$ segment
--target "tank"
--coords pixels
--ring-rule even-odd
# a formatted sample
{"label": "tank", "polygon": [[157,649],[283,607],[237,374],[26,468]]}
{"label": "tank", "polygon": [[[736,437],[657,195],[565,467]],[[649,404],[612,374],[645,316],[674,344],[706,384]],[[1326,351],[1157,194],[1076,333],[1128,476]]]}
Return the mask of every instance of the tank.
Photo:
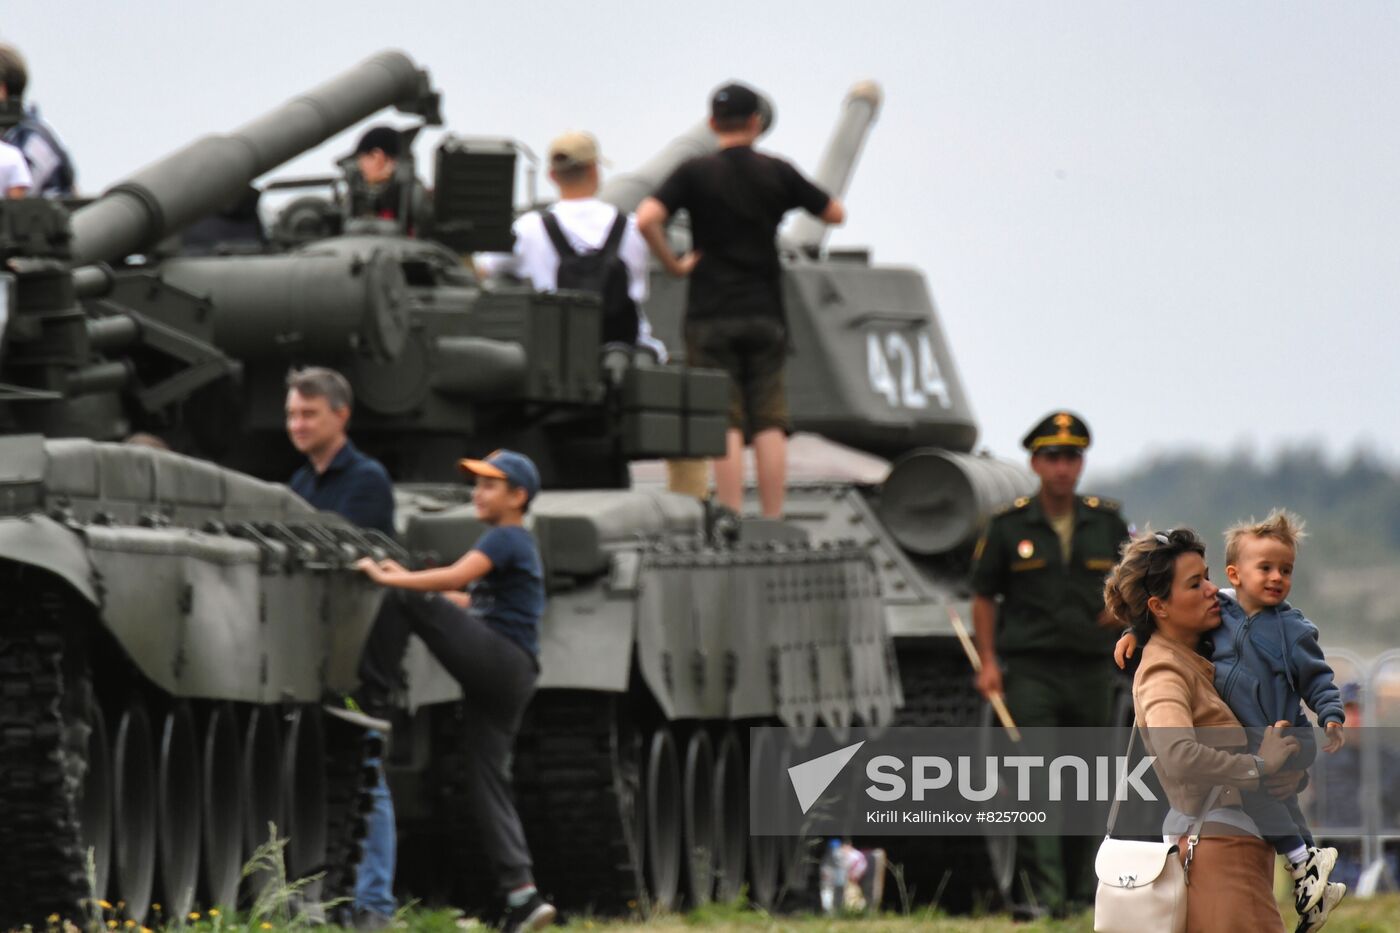
{"label": "tank", "polygon": [[[611,912],[735,898],[747,886],[756,902],[774,907],[805,867],[803,842],[747,836],[747,726],[785,722],[800,728],[890,721],[902,700],[879,610],[875,566],[853,538],[814,543],[794,525],[731,522],[697,499],[631,484],[629,463],[644,458],[713,456],[723,451],[728,388],[720,373],[601,356],[601,312],[594,297],[477,282],[455,249],[509,249],[513,170],[502,170],[509,148],[497,140],[451,137],[436,151],[435,241],[347,223],[343,234],[260,255],[167,255],[118,275],[139,283],[114,288],[135,302],[169,293],[206,309],[206,338],[239,363],[239,379],[193,395],[174,416],[140,425],[270,481],[292,470],[281,413],[287,367],[315,362],[345,371],[357,395],[351,434],[359,447],[384,461],[396,483],[401,544],[421,563],[448,563],[469,549],[482,532],[454,464],[502,446],[524,451],[540,466],[544,487],[527,516],[544,560],[550,600],[542,631],[541,680],[516,747],[515,789],[542,889],[564,907]],[[399,883],[406,893],[476,907],[489,902],[460,791],[462,718],[460,689],[415,640],[410,648],[389,766],[400,830]],[[668,145],[653,168],[714,147],[703,124]],[[174,310],[152,299],[140,312],[179,327]],[[216,410],[223,439],[201,430]]]}
{"label": "tank", "polygon": [[[542,890],[565,908],[611,912],[748,897],[772,909],[804,890],[815,865],[808,841],[747,835],[750,774],[784,764],[746,742],[748,726],[784,724],[804,733],[904,722],[976,724],[984,714],[943,613],[965,603],[969,542],[1002,492],[1029,489],[1022,473],[973,452],[977,429],[924,279],[916,270],[874,266],[867,253],[826,251],[821,237],[787,248],[783,281],[794,343],[788,389],[795,422],[814,437],[896,462],[888,477],[858,482],[838,475],[792,485],[787,521],[741,517],[632,478],[632,463],[723,451],[728,385],[716,372],[600,355],[601,311],[593,297],[478,281],[461,253],[510,248],[515,150],[503,139],[451,136],[436,149],[433,240],[346,217],[337,180],[330,198],[299,196],[269,235],[182,249],[180,234],[248,199],[250,182],[279,161],[389,104],[434,121],[437,101],[423,73],[403,56],[389,52],[225,137],[209,137],[135,175],[69,219],[55,206],[2,207],[10,268],[2,373],[9,517],[0,521],[0,566],[19,593],[0,659],[8,696],[31,697],[3,714],[28,726],[3,741],[0,821],[42,857],[7,857],[3,884],[55,890],[27,904],[69,913],[95,892],[135,917],[155,890],[165,908],[228,902],[236,887],[166,879],[175,866],[228,866],[281,817],[293,874],[329,865],[325,893],[342,893],[352,876],[363,784],[364,733],[320,706],[323,697],[354,689],[354,667],[379,596],[345,568],[366,553],[427,565],[454,561],[482,532],[453,464],[507,445],[539,463],[545,487],[528,514],[545,563],[549,603],[542,630],[542,676],[517,744],[514,785]],[[408,654],[387,766],[398,809],[402,892],[474,908],[490,901],[461,799],[462,699],[453,680],[414,641]],[[282,409],[288,367],[333,365],[353,382],[355,443],[385,463],[396,483],[398,540],[380,539],[310,510],[279,484],[299,463],[285,439]],[[629,210],[683,159],[715,146],[702,123],[603,192]],[[952,866],[964,891],[995,885],[998,866],[981,842],[898,855],[908,874]],[[849,178],[875,108],[854,94],[830,146],[833,177]],[[647,312],[678,351],[681,285],[657,274]],[[111,444],[134,430],[160,435],[178,454]],[[109,856],[94,890],[73,866],[87,849]]]}
{"label": "tank", "polygon": [[[381,597],[349,568],[357,556],[404,554],[394,542],[312,509],[286,488],[196,457],[120,441],[142,420],[171,414],[194,393],[236,379],[242,364],[212,343],[208,307],[157,283],[125,259],[241,194],[254,177],[389,105],[434,117],[427,75],[402,53],[382,53],[228,135],[207,138],[139,172],[75,214],[45,199],[0,202],[0,446],[0,571],[5,593],[0,636],[0,928],[42,924],[52,914],[86,926],[106,920],[179,924],[196,904],[236,904],[245,862],[276,825],[291,876],[324,874],[297,896],[304,909],[351,892],[367,799],[364,757],[374,749],[362,723],[323,710],[323,699],[354,688],[357,657]],[[142,298],[169,310],[169,319],[145,315],[125,297],[148,286]],[[270,877],[262,872],[242,887],[250,894]]]}

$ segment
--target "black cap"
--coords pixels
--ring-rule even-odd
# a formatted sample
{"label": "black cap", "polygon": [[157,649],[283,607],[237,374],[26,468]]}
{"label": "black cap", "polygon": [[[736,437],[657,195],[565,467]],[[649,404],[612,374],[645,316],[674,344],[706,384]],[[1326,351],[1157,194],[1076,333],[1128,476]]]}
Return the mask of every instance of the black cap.
{"label": "black cap", "polygon": [[1078,416],[1070,412],[1062,410],[1048,415],[1033,428],[1022,440],[1023,447],[1034,453],[1058,451],[1082,451],[1090,445],[1090,434],[1087,424]]}
{"label": "black cap", "polygon": [[729,83],[717,89],[712,96],[711,105],[711,116],[716,119],[737,118],[746,118],[759,112],[759,96],[751,87],[738,83]]}
{"label": "black cap", "polygon": [[392,158],[398,158],[401,151],[401,134],[390,126],[375,126],[366,131],[361,137],[354,150],[353,155],[358,156],[366,154],[376,150],[381,150],[388,156]]}

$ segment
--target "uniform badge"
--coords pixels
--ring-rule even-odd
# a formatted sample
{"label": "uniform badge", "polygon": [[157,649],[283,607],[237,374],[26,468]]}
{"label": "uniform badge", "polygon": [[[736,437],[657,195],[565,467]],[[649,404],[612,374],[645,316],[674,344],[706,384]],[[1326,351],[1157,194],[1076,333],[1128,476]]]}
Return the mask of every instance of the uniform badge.
{"label": "uniform badge", "polygon": [[1017,553],[1021,559],[1028,559],[1032,557],[1034,553],[1034,546],[1032,541],[1028,539],[1024,539],[1017,545]]}

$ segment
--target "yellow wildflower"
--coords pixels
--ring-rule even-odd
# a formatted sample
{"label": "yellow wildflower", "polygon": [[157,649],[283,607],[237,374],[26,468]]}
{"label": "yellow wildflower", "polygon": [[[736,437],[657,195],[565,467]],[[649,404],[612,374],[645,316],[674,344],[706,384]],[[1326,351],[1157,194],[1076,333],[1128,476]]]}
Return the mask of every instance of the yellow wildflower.
{"label": "yellow wildflower", "polygon": [[188,915],[188,920],[193,921],[198,921],[201,917],[200,913],[196,912],[190,912]]}
{"label": "yellow wildflower", "polygon": [[220,916],[220,911],[216,908],[212,908],[207,911],[209,917],[213,918]]}
{"label": "yellow wildflower", "polygon": [[118,926],[118,922],[114,919],[107,921],[107,925],[109,929],[116,929]]}
{"label": "yellow wildflower", "polygon": [[110,910],[113,909],[113,905],[109,902],[105,900],[99,900],[98,903],[100,907],[106,910]]}
{"label": "yellow wildflower", "polygon": [[47,922],[51,924],[55,924],[59,922],[61,918],[58,913],[53,913],[47,918]]}
{"label": "yellow wildflower", "polygon": [[262,922],[259,927],[264,930],[268,930],[272,929],[272,924],[269,922]]}
{"label": "yellow wildflower", "polygon": [[134,928],[136,925],[135,920],[127,919],[124,924],[126,928]]}

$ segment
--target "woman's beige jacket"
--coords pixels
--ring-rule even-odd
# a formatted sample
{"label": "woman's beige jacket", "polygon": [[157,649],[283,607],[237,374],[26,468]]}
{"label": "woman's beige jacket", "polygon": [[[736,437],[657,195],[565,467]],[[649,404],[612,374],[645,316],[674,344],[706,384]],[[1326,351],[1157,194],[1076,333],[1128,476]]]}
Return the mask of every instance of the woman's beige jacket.
{"label": "woman's beige jacket", "polygon": [[1147,640],[1133,684],[1134,710],[1149,752],[1157,756],[1156,769],[1171,805],[1181,813],[1196,816],[1213,786],[1225,787],[1215,806],[1240,806],[1239,789],[1254,790],[1261,780],[1256,760],[1247,751],[1247,733],[1214,688],[1214,665],[1187,646],[1159,634]]}

